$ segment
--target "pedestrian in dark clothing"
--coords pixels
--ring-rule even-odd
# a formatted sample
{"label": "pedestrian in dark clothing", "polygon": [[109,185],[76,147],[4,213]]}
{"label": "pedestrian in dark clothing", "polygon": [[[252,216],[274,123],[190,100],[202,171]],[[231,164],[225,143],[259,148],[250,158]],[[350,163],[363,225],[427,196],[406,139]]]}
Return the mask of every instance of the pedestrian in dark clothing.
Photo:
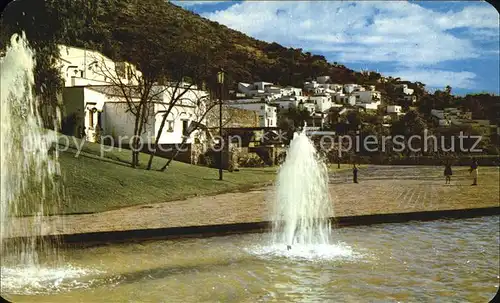
{"label": "pedestrian in dark clothing", "polygon": [[470,170],[470,175],[472,176],[473,180],[473,184],[470,185],[477,185],[478,171],[478,163],[476,159],[474,158],[472,158],[472,161],[471,166],[469,172]]}
{"label": "pedestrian in dark clothing", "polygon": [[445,164],[444,175],[446,179],[446,183],[444,184],[450,184],[451,182],[452,170],[450,161]]}
{"label": "pedestrian in dark clothing", "polygon": [[356,165],[357,164],[353,164],[353,183],[358,183],[358,169]]}

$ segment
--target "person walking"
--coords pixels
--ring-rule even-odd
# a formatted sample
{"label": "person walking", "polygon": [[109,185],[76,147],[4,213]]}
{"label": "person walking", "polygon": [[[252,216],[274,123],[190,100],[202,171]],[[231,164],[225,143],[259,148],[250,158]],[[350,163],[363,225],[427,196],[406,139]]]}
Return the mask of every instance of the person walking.
{"label": "person walking", "polygon": [[446,183],[444,184],[451,184],[451,180],[452,172],[451,163],[448,161],[445,165],[444,174],[446,181],[445,181]]}
{"label": "person walking", "polygon": [[470,168],[470,174],[473,179],[473,184],[470,185],[475,186],[477,185],[478,171],[478,163],[476,159],[474,158],[472,158],[472,162]]}
{"label": "person walking", "polygon": [[358,183],[358,169],[355,163],[353,165],[353,183]]}

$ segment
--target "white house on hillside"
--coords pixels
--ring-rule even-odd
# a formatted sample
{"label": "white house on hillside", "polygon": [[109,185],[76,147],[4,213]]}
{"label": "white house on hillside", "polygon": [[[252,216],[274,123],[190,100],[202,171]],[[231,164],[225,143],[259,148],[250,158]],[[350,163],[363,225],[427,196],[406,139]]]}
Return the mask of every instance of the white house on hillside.
{"label": "white house on hillside", "polygon": [[330,76],[318,76],[320,77],[316,77],[316,81],[320,84],[325,84],[330,80]]}
{"label": "white house on hillside", "polygon": [[406,95],[412,95],[414,91],[413,89],[408,88],[408,85],[406,84],[396,84],[392,86],[397,90]]}
{"label": "white house on hillside", "polygon": [[[128,110],[127,100],[119,87],[115,85],[117,80],[131,87],[128,93],[129,101],[138,102],[140,97],[134,88],[141,73],[135,66],[126,62],[116,62],[96,51],[62,45],[59,45],[60,55],[59,65],[65,84],[63,95],[64,110],[63,115],[63,132],[84,138],[89,141],[95,142],[98,135],[112,137],[116,140],[119,138],[132,137],[134,133],[135,116]],[[181,143],[188,128],[192,122],[199,121],[204,111],[205,101],[209,94],[193,86],[189,88],[185,82],[180,85],[187,90],[182,99],[172,109],[167,117],[167,121],[159,139],[159,144],[172,144]],[[148,124],[141,135],[144,142],[149,142],[159,129],[164,114],[170,103],[170,96],[173,92],[175,84],[170,83],[165,85],[152,87],[158,94],[153,101]],[[188,144],[192,143],[194,137],[201,138],[201,132],[193,132],[187,141]]]}
{"label": "white house on hillside", "polygon": [[285,87],[283,92],[282,95],[283,96],[301,96],[303,95],[302,90],[301,88],[291,87],[293,86],[288,86],[286,87]]}
{"label": "white house on hillside", "polygon": [[[121,137],[122,143],[129,143],[129,139],[134,135],[134,127],[135,117],[128,109],[127,101],[118,87],[106,85],[94,86],[70,86],[64,89],[63,98],[65,109],[63,124],[74,123],[72,130],[73,134],[79,137],[83,135],[85,139],[91,142],[95,142],[98,129],[101,136],[110,136],[117,143]],[[202,106],[197,106],[197,100],[203,100],[208,94],[203,91],[191,88],[171,110],[159,139],[159,144],[174,144],[181,143],[188,128],[192,122],[199,121],[204,110],[204,102],[200,102]],[[152,137],[155,137],[160,126],[164,114],[169,105],[170,95],[173,91],[173,87],[162,88],[163,93],[158,96],[154,102],[148,123],[141,136],[143,142],[153,142]],[[192,144],[195,137],[200,137],[202,132],[198,131],[191,134],[185,143]],[[139,96],[131,93],[132,101],[138,101]]]}
{"label": "white house on hillside", "polygon": [[268,100],[275,100],[280,98],[284,96],[302,96],[302,89],[289,86],[284,88],[281,87],[269,82],[256,82],[251,84],[240,82],[238,85],[238,92],[237,96],[242,94],[246,97],[264,97]]}
{"label": "white house on hillside", "polygon": [[273,86],[273,83],[261,81],[259,82],[254,82],[254,85],[257,90],[261,90],[265,91],[266,89],[266,87],[270,87]]}
{"label": "white house on hillside", "polygon": [[58,65],[65,83],[65,87],[92,85],[100,85],[113,84],[110,78],[118,79],[118,76],[122,82],[126,84],[138,84],[132,74],[136,74],[140,75],[135,66],[126,62],[116,62],[96,51],[63,45],[59,45],[60,57]]}
{"label": "white house on hillside", "polygon": [[333,101],[337,103],[354,106],[356,103],[356,96],[352,95],[346,95],[343,93],[334,93],[336,94],[332,94]]}
{"label": "white house on hillside", "polygon": [[258,112],[259,116],[260,126],[263,127],[276,127],[277,123],[277,108],[269,104],[265,101],[261,101],[254,99],[247,99],[245,100],[236,100],[230,101],[226,104],[231,107],[254,111]]}
{"label": "white house on hillside", "polygon": [[379,103],[376,105],[380,105],[381,100],[381,96],[380,92],[376,91],[355,91],[351,94],[356,97],[356,103],[366,104],[367,103]]}
{"label": "white house on hillside", "polygon": [[397,114],[402,113],[402,107],[398,105],[388,105],[386,109],[386,112],[390,114]]}
{"label": "white house on hillside", "polygon": [[434,109],[431,110],[431,114],[440,126],[456,125],[467,124],[474,124],[476,120],[472,120],[472,112],[464,112],[457,108],[446,108],[442,110]]}
{"label": "white house on hillside", "polygon": [[350,93],[356,91],[364,91],[365,89],[364,87],[358,84],[345,84],[343,87],[345,93]]}
{"label": "white house on hillside", "polygon": [[288,110],[289,108],[293,108],[297,107],[300,102],[306,102],[308,98],[309,97],[301,96],[284,96],[280,98],[272,101],[273,105],[275,103],[279,110]]}
{"label": "white house on hillside", "polygon": [[314,103],[315,105],[315,111],[320,112],[327,112],[333,105],[332,99],[330,95],[322,94],[322,95],[309,96],[309,102]]}

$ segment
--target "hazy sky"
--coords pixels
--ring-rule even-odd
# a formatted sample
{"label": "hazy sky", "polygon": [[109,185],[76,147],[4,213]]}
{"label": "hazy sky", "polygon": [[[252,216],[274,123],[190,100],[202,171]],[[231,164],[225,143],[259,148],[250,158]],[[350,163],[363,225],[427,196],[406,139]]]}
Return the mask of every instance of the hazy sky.
{"label": "hazy sky", "polygon": [[387,76],[399,77],[412,81],[420,81],[426,84],[428,88],[441,88],[451,84],[455,93],[462,94],[469,92],[487,91],[499,94],[499,63],[499,15],[495,8],[487,2],[473,1],[427,1],[423,2],[407,1],[232,1],[185,1],[172,2],[203,16],[261,40],[269,42],[276,42],[288,47],[301,48],[312,53],[324,55],[331,62],[335,61],[355,70],[375,70]]}

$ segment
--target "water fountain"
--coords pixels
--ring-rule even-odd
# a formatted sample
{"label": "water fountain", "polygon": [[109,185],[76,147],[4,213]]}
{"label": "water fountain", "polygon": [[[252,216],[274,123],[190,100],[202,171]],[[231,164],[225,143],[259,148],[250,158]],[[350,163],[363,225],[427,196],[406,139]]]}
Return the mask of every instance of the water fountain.
{"label": "water fountain", "polygon": [[333,209],[328,186],[328,170],[326,164],[319,159],[315,146],[306,134],[306,126],[301,132],[295,133],[290,145],[285,162],[280,168],[277,181],[276,196],[272,219],[273,223],[273,244],[285,246],[290,249],[295,245],[305,246],[318,245],[329,245],[331,240],[331,226],[329,218],[333,216]]}
{"label": "water fountain", "polygon": [[[0,241],[2,272],[1,270],[2,289],[10,287],[29,287],[30,281],[37,282],[37,278],[45,279],[53,274],[46,266],[58,262],[57,249],[53,242],[49,243],[40,240],[39,236],[48,223],[43,222],[46,215],[58,208],[62,191],[60,179],[60,169],[56,150],[51,153],[51,147],[57,139],[57,133],[44,129],[39,109],[39,100],[33,95],[34,79],[33,69],[35,65],[33,52],[28,46],[28,42],[23,34],[13,35],[4,57],[0,60],[1,82],[1,160]],[[32,215],[34,220],[22,220],[24,215]],[[39,267],[42,261],[45,268]]]}

